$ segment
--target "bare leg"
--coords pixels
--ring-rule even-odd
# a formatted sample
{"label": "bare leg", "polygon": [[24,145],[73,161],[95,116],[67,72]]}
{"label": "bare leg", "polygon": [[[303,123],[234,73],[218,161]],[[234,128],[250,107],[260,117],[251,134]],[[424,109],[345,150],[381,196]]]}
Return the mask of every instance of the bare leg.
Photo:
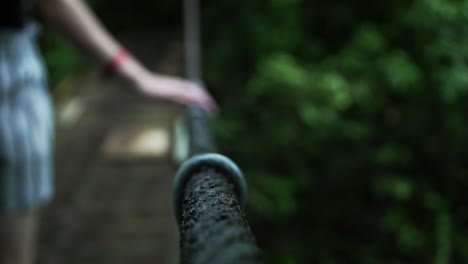
{"label": "bare leg", "polygon": [[33,264],[35,260],[35,252],[38,224],[38,213],[36,209],[29,211],[11,215],[0,215],[0,264]]}

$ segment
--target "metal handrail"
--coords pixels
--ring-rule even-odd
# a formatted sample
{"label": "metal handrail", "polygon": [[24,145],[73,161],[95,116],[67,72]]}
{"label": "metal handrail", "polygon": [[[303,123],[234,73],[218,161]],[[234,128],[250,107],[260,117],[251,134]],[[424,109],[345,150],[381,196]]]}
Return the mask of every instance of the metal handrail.
{"label": "metal handrail", "polygon": [[[186,109],[185,123],[188,128],[190,140],[189,149],[190,157],[181,164],[174,180],[174,207],[180,233],[181,264],[232,264],[236,263],[257,264],[263,263],[261,252],[246,220],[243,210],[247,200],[247,186],[242,172],[232,160],[216,152],[216,146],[209,130],[207,113],[199,106],[191,106]],[[185,0],[185,7],[186,65],[187,77],[193,81],[201,83],[199,9],[198,0]]]}

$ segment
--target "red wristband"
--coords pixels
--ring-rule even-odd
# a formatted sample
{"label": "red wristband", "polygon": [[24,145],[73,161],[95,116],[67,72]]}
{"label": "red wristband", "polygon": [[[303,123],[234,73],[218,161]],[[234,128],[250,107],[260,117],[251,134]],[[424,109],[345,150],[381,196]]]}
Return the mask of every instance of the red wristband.
{"label": "red wristband", "polygon": [[129,55],[126,49],[122,48],[120,48],[109,61],[105,66],[103,69],[103,74],[105,77],[109,77],[113,75],[119,67],[124,60]]}

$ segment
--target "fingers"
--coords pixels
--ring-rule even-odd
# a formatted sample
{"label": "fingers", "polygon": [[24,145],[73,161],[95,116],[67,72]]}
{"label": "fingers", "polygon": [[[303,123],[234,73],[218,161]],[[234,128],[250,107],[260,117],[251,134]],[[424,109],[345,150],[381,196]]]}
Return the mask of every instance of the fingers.
{"label": "fingers", "polygon": [[194,104],[199,106],[205,110],[207,112],[211,114],[215,114],[218,110],[218,107],[216,103],[205,91],[202,90],[198,91],[185,91],[182,97],[177,98],[182,100],[180,102],[186,105],[192,105]]}
{"label": "fingers", "polygon": [[180,104],[189,105],[197,104],[210,114],[215,114],[218,110],[218,106],[216,102],[207,91],[198,84],[177,78],[159,76],[155,75],[150,75],[146,78],[142,78],[139,83],[139,90],[144,94],[151,97],[157,97],[175,102]]}
{"label": "fingers", "polygon": [[198,86],[197,85],[191,92],[195,100],[191,103],[195,103],[198,104],[205,110],[209,113],[211,114],[215,114],[218,110],[218,106],[216,102],[210,95],[207,91],[202,88]]}

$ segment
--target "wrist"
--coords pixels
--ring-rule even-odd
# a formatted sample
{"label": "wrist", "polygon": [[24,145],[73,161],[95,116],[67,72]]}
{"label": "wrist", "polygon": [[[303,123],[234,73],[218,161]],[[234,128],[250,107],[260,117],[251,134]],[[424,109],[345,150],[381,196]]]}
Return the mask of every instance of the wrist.
{"label": "wrist", "polygon": [[105,64],[103,68],[102,73],[105,77],[109,77],[113,76],[116,72],[118,72],[124,62],[128,59],[129,59],[129,55],[128,51],[124,48],[119,48],[108,60],[106,64]]}
{"label": "wrist", "polygon": [[150,74],[150,72],[143,67],[139,67],[141,66],[132,63],[128,63],[123,67],[122,68],[121,76],[131,85],[138,88],[138,87],[142,87],[145,81],[145,79],[147,79]]}
{"label": "wrist", "polygon": [[133,57],[129,56],[128,58],[123,61],[122,62],[119,66],[117,70],[117,74],[126,81],[130,83],[131,85],[136,86],[140,86],[143,79],[147,77],[149,74],[148,70],[136,60]]}

